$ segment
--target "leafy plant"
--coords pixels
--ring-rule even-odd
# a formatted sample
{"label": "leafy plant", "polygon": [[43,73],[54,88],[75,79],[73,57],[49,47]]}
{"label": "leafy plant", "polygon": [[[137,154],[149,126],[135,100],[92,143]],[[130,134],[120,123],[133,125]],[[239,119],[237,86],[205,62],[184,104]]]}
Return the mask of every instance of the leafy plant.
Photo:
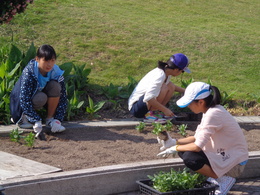
{"label": "leafy plant", "polygon": [[6,46],[3,46],[0,51],[0,59],[1,57],[0,66],[0,113],[1,119],[0,123],[10,124],[10,110],[9,106],[10,102],[10,94],[13,87],[15,83],[18,79],[22,71],[22,70],[29,61],[30,59],[35,57],[35,52],[36,54],[35,48],[33,42],[26,53],[24,53],[19,50],[16,46],[12,45],[10,47]]}
{"label": "leafy plant", "polygon": [[128,76],[129,83],[128,81],[128,83],[125,87],[124,85],[120,91],[119,89],[119,93],[118,96],[125,99],[129,98],[132,93],[138,82],[132,77],[130,76]]}
{"label": "leafy plant", "polygon": [[181,87],[184,88],[188,88],[186,87],[194,81],[193,78],[192,78],[185,80],[181,79]]}
{"label": "leafy plant", "polygon": [[229,94],[225,91],[224,91],[222,92],[221,93],[221,105],[222,105],[226,108],[228,108],[230,105],[231,100],[232,102],[233,94],[234,96],[235,92],[233,92]]}
{"label": "leafy plant", "polygon": [[94,104],[94,103],[90,96],[88,96],[89,105],[90,106],[86,107],[86,111],[90,116],[91,119],[94,118],[100,117],[99,116],[96,112],[97,112],[102,108],[105,103],[105,101],[101,101],[96,104]]}
{"label": "leafy plant", "polygon": [[177,125],[177,127],[179,131],[178,133],[184,137],[188,136],[187,135],[186,128],[187,130],[187,124],[180,124],[182,125]]}
{"label": "leafy plant", "polygon": [[34,133],[30,132],[27,136],[24,137],[25,145],[29,147],[33,147],[35,141],[35,137]]}
{"label": "leafy plant", "polygon": [[167,120],[167,124],[166,122],[165,127],[166,131],[171,131],[176,129],[176,126],[174,125],[173,124],[170,120]]}
{"label": "leafy plant", "polygon": [[[80,101],[79,98],[81,93],[77,91],[73,90],[74,92],[74,94],[69,101],[68,107],[67,110],[67,119],[70,120],[72,116],[74,116],[78,114],[80,110],[79,109],[83,106],[84,102],[85,101]],[[70,89],[69,86],[68,88]]]}
{"label": "leafy plant", "polygon": [[155,174],[152,176],[148,175],[148,177],[153,183],[153,188],[161,192],[169,192],[173,191],[182,190],[192,189],[199,185],[206,180],[205,176],[201,175],[202,174],[195,173],[193,174],[189,172],[187,168],[186,168],[182,170],[184,171],[176,171],[172,169],[168,172],[161,171],[157,174]]}
{"label": "leafy plant", "polygon": [[252,93],[250,94],[249,92],[248,96],[255,100],[257,103],[260,103],[260,94],[256,94]]}
{"label": "leafy plant", "polygon": [[139,122],[138,126],[137,124],[135,128],[135,129],[140,132],[142,132],[144,130],[145,126],[146,126],[144,122]]}
{"label": "leafy plant", "polygon": [[75,64],[71,63],[73,68],[71,72],[71,75],[69,75],[69,80],[66,82],[70,85],[74,85],[75,86],[75,90],[80,91],[84,90],[84,89],[87,85],[88,81],[88,77],[91,71],[91,69],[90,68],[86,68],[86,64],[81,65],[77,65],[77,67]]}
{"label": "leafy plant", "polygon": [[165,131],[170,131],[175,130],[175,126],[168,120],[166,124],[164,125],[160,123],[154,123],[152,124],[154,127],[152,131],[152,133],[158,136],[159,134]]}
{"label": "leafy plant", "polygon": [[11,141],[15,142],[19,142],[22,137],[21,135],[23,132],[24,131],[19,131],[17,127],[16,129],[14,129],[10,132],[9,136]]}
{"label": "leafy plant", "polygon": [[24,136],[20,135],[24,132],[23,131],[19,131],[17,127],[16,129],[14,129],[10,132],[9,136],[11,141],[16,142],[20,142],[22,138],[24,141],[26,146],[31,147],[33,147],[35,140],[35,134],[31,132],[26,136]]}
{"label": "leafy plant", "polygon": [[102,88],[104,95],[110,100],[114,100],[119,94],[119,92],[121,88],[120,88],[116,86],[111,83],[109,83],[111,84]]}
{"label": "leafy plant", "polygon": [[154,123],[152,124],[154,127],[152,131],[153,134],[158,135],[162,132],[166,130],[165,126],[160,123]]}

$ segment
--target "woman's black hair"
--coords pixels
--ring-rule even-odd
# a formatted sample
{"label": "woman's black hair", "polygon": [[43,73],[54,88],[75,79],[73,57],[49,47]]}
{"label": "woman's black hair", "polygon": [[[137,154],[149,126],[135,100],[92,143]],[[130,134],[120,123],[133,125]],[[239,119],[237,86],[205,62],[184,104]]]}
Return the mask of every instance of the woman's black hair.
{"label": "woman's black hair", "polygon": [[53,47],[49,45],[43,45],[38,48],[36,56],[39,58],[43,58],[47,61],[53,59],[53,58],[55,59],[57,58],[56,53]]}
{"label": "woman's black hair", "polygon": [[158,61],[158,68],[165,70],[165,68],[176,69],[182,70],[177,66],[176,66],[169,58],[167,62]]}
{"label": "woman's black hair", "polygon": [[210,88],[208,89],[212,90],[213,96],[211,93],[208,97],[204,98],[204,100],[206,103],[206,107],[208,108],[213,107],[221,103],[221,96],[220,92],[218,88],[214,86],[210,86]]}

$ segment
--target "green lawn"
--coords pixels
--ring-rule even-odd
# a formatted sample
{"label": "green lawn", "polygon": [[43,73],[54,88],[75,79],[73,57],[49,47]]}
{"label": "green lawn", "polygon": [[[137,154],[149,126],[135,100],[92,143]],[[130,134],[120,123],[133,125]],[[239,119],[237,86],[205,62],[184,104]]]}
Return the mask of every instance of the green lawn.
{"label": "green lawn", "polygon": [[[260,5],[259,0],[248,1],[244,0],[237,1],[233,0],[187,0],[183,1],[171,0],[148,0],[144,1],[136,0],[111,0],[107,1],[95,0],[35,0],[33,5],[29,5],[25,13],[18,15],[7,25],[0,26],[0,45],[12,42],[21,49],[26,50],[33,41],[37,47],[43,44],[51,44],[59,55],[57,64],[71,61],[79,65],[85,64],[92,69],[90,76],[90,83],[103,86],[112,83],[116,85],[124,85],[128,83],[127,77],[131,76],[138,80],[147,72],[157,66],[157,60],[167,60],[171,54],[179,52],[185,53],[190,59],[190,68],[193,74],[184,74],[182,78],[186,80],[192,78],[196,81],[206,81],[211,80],[212,84],[229,93],[236,92],[233,98],[238,99],[254,100],[252,96],[260,97],[260,56],[259,52],[260,32]],[[180,84],[180,77],[173,78],[173,82]]]}

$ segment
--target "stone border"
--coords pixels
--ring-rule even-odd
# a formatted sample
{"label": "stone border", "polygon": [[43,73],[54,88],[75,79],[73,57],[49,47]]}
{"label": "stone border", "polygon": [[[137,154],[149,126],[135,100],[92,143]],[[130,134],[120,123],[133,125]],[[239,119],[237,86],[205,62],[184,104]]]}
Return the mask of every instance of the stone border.
{"label": "stone border", "polygon": [[[148,175],[152,175],[160,171],[168,171],[172,168],[177,169],[185,167],[180,158],[176,158],[174,159],[158,160],[125,164],[123,164],[86,169],[64,172],[55,173],[38,176],[19,178],[3,181],[0,182],[0,183],[5,189],[5,194],[20,195],[22,193],[27,195],[44,194],[52,195],[61,194],[117,194],[130,192],[138,190],[138,186],[135,181],[139,180],[146,179]],[[245,178],[260,177],[260,151],[249,152],[249,160],[245,169],[240,178]]]}

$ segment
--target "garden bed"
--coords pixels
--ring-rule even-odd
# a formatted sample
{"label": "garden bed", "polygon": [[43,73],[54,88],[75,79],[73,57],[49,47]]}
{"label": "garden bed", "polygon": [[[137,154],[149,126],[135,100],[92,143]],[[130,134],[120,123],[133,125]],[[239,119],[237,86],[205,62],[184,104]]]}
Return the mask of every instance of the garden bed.
{"label": "garden bed", "polygon": [[[82,169],[110,165],[159,159],[155,156],[160,152],[160,146],[157,142],[155,134],[151,134],[152,126],[149,126],[141,133],[136,130],[135,127],[95,127],[68,129],[65,132],[46,136],[47,141],[42,141],[36,140],[33,149],[19,143],[11,142],[9,137],[6,135],[0,135],[0,150],[6,152],[13,154],[60,168],[65,171]],[[260,151],[260,124],[243,124],[242,127],[247,140],[250,151]],[[188,134],[193,135],[198,122],[190,122],[188,125]],[[170,132],[171,136],[175,138],[179,138],[182,136],[176,132]]]}

